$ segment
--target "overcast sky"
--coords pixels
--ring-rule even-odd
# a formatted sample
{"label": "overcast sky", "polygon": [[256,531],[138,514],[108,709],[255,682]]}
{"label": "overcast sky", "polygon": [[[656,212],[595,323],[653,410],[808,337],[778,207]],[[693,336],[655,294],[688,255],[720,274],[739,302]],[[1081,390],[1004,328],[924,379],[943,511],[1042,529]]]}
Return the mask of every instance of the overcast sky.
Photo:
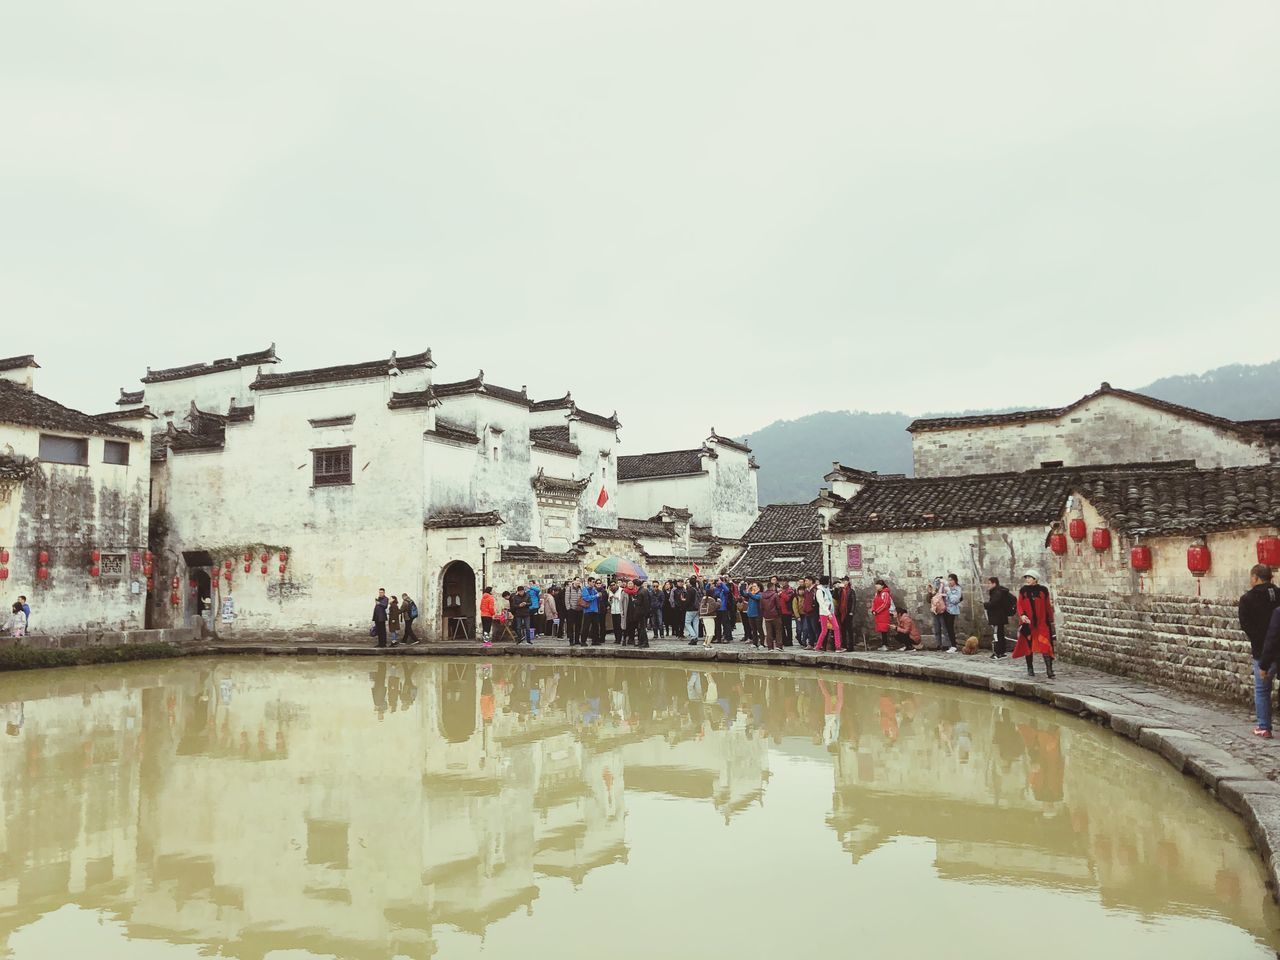
{"label": "overcast sky", "polygon": [[146,370],[263,348],[272,340],[293,369],[434,349],[441,382],[475,375],[547,397],[569,390],[584,408],[620,414],[627,451],[693,445],[711,428],[736,435],[824,408],[917,411],[1069,402],[1106,380],[1135,387],[1162,375],[1280,357],[1280,5],[1273,0],[667,0],[415,0],[405,2],[44,0],[5,4],[0,21],[0,356],[34,351],[42,365],[40,391],[96,413]]}

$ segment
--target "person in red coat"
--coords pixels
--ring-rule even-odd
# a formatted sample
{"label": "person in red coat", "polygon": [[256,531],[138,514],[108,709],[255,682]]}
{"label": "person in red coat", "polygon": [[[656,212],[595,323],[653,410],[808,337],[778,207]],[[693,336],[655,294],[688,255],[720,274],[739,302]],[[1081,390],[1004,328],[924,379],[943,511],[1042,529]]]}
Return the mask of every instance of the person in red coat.
{"label": "person in red coat", "polygon": [[888,640],[891,627],[891,614],[892,600],[890,591],[887,585],[883,580],[877,579],[874,583],[876,590],[870,606],[870,611],[874,620],[874,627],[879,635],[881,643],[879,648],[882,652],[888,650]]}
{"label": "person in red coat", "polygon": [[1035,676],[1033,664],[1034,653],[1042,654],[1048,678],[1054,679],[1054,640],[1055,630],[1053,605],[1048,589],[1039,583],[1039,573],[1030,569],[1024,576],[1024,585],[1019,591],[1016,610],[1020,625],[1016,645],[1012,656],[1016,658],[1026,657],[1028,676]]}

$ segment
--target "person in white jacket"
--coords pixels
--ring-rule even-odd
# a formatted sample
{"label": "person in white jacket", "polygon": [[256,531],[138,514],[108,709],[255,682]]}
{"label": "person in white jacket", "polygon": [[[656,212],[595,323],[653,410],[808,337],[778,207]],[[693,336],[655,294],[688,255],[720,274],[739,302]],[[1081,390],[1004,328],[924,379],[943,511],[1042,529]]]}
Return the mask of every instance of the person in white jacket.
{"label": "person in white jacket", "polygon": [[839,653],[842,649],[842,641],[840,627],[837,619],[834,614],[834,601],[830,586],[830,576],[821,576],[815,594],[821,628],[817,641],[814,647],[815,652],[823,650],[825,641],[829,631],[833,632],[834,642],[834,650]]}

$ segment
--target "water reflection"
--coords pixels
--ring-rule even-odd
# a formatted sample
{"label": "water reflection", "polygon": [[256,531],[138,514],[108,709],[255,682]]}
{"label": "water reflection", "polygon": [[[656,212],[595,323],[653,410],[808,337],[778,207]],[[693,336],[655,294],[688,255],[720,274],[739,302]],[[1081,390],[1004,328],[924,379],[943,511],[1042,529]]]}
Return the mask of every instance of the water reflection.
{"label": "water reflection", "polygon": [[[196,945],[224,956],[261,957],[287,949],[344,957],[432,956],[444,938],[484,934],[507,917],[532,917],[541,897],[574,897],[594,871],[630,861],[628,800],[658,827],[637,851],[674,860],[689,843],[680,809],[693,811],[696,837],[729,825],[732,838],[784,847],[817,829],[841,861],[822,866],[812,851],[794,868],[839,882],[887,853],[907,889],[915,884],[902,839],[929,841],[933,876],[970,885],[1071,894],[1129,916],[1163,921],[1189,917],[1272,944],[1276,917],[1240,826],[1196,788],[1123,740],[1036,707],[956,689],[731,667],[692,671],[674,666],[385,661],[211,661],[6,676],[0,682],[5,721],[0,761],[0,955],[31,956],[52,912],[71,904],[120,921],[127,940]],[[820,786],[801,792],[801,770]]]}

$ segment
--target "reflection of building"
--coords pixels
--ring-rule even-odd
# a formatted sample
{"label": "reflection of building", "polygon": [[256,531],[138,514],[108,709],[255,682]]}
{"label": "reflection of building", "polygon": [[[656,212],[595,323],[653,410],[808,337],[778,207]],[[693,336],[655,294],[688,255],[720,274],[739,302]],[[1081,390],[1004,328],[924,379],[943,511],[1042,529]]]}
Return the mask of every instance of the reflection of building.
{"label": "reflection of building", "polygon": [[933,840],[937,870],[948,879],[1008,884],[1040,883],[1098,892],[1106,902],[1156,916],[1179,904],[1226,917],[1250,931],[1268,930],[1259,866],[1230,818],[1136,747],[1026,705],[998,709],[983,695],[866,680],[843,683],[734,667],[689,672],[677,666],[533,665],[339,661],[264,665],[240,660],[0,677],[9,730],[0,741],[0,954],[10,932],[72,902],[123,920],[128,937],[194,944],[223,956],[251,958],[294,947],[346,957],[432,956],[446,932],[478,934],[506,918],[534,911],[559,892],[627,861],[627,793],[652,793],[701,801],[727,820],[749,807],[753,818],[775,810],[758,804],[769,784],[769,747],[833,767],[832,828],[855,858],[905,835]]}

